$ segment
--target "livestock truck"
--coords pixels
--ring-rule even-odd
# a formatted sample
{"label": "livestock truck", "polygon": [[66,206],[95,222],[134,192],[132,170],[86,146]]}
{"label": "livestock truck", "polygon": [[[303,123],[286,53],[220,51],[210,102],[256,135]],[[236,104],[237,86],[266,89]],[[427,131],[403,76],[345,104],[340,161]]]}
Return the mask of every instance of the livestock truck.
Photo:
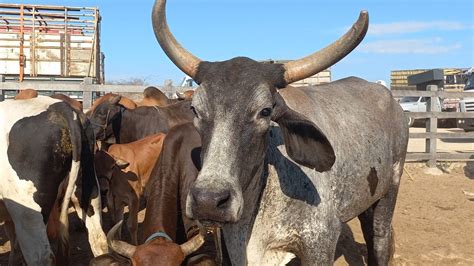
{"label": "livestock truck", "polygon": [[80,83],[87,78],[96,84],[104,84],[104,57],[100,49],[100,27],[101,17],[97,8],[89,7],[74,7],[43,5],[15,4],[8,4],[0,3],[0,74],[3,81],[35,81],[42,82],[67,81]]}

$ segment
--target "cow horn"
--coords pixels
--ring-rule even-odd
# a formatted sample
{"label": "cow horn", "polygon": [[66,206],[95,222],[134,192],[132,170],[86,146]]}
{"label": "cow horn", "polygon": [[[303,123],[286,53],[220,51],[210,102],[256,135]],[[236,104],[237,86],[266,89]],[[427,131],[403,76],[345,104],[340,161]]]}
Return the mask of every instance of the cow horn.
{"label": "cow horn", "polygon": [[198,234],[185,243],[181,244],[180,247],[185,257],[189,255],[199,249],[204,243],[204,238],[200,233]]}
{"label": "cow horn", "polygon": [[368,24],[369,20],[367,11],[361,11],[360,15],[357,21],[348,32],[336,41],[321,50],[303,58],[289,62],[284,64],[285,70],[285,80],[287,84],[306,78],[318,73],[334,64],[343,58],[353,50],[364,38],[368,28]]}
{"label": "cow horn", "polygon": [[116,161],[115,162],[117,166],[121,169],[124,169],[130,165],[130,163],[122,159],[118,158],[114,160]]}
{"label": "cow horn", "polygon": [[171,33],[167,24],[165,8],[166,4],[166,0],[157,0],[154,5],[152,15],[152,22],[155,35],[160,45],[164,51],[173,63],[185,73],[190,77],[194,78],[201,60],[189,52],[180,45]]}
{"label": "cow horn", "polygon": [[115,237],[123,222],[123,220],[119,222],[111,228],[107,235],[107,242],[110,249],[115,252],[121,255],[131,259],[133,256],[135,252],[136,248],[136,246],[127,243],[123,241],[117,240],[115,240]]}
{"label": "cow horn", "polygon": [[186,96],[184,92],[180,92],[176,91],[176,94],[178,98],[179,99],[183,100],[187,97]]}

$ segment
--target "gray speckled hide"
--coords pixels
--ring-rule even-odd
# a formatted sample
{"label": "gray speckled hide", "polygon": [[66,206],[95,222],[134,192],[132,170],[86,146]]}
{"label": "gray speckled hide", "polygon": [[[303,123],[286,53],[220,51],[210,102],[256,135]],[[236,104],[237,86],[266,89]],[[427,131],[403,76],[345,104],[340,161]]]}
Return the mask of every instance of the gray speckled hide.
{"label": "gray speckled hide", "polygon": [[[192,194],[188,197],[188,214],[203,221],[212,220],[225,223],[223,227],[227,248],[234,265],[274,265],[287,262],[295,255],[299,257],[304,265],[329,265],[333,263],[335,250],[342,224],[359,215],[369,249],[369,264],[387,264],[390,257],[391,221],[408,142],[408,126],[403,112],[388,90],[377,84],[352,77],[328,84],[305,88],[285,88],[275,94],[274,98],[281,96],[288,107],[307,118],[326,136],[334,151],[335,161],[329,170],[317,171],[297,163],[287,155],[283,134],[279,127],[270,126],[266,141],[266,151],[260,161],[253,159],[257,166],[251,166],[239,153],[240,148],[236,148],[233,141],[240,141],[239,145],[248,145],[253,143],[243,131],[235,127],[242,119],[232,119],[231,115],[216,118],[233,130],[226,131],[221,123],[219,132],[211,130],[212,134],[203,136],[203,168],[194,186],[214,193],[232,186],[230,202],[206,213],[190,207],[200,197]],[[235,168],[254,168],[252,179],[237,178],[243,175]],[[299,150],[309,149],[305,141],[296,141]],[[229,214],[228,209],[237,209],[236,218]],[[242,160],[233,160],[232,155]],[[232,153],[227,149],[235,149]],[[217,137],[218,143],[213,142]]]}

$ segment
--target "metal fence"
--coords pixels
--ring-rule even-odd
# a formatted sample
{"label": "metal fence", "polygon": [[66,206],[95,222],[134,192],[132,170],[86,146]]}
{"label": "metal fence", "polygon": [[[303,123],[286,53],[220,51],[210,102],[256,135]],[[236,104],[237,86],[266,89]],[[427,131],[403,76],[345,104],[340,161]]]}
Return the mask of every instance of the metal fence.
{"label": "metal fence", "polygon": [[438,133],[438,119],[465,119],[469,118],[474,119],[474,112],[441,112],[437,109],[435,104],[430,104],[436,102],[437,98],[461,98],[474,97],[474,92],[453,92],[439,91],[438,86],[434,85],[428,85],[426,91],[392,91],[392,95],[395,97],[413,96],[418,97],[429,97],[427,104],[427,112],[407,112],[406,114],[411,117],[417,119],[427,119],[426,128],[426,133],[410,133],[410,139],[421,138],[426,139],[425,152],[421,153],[408,153],[407,157],[407,161],[414,161],[418,162],[422,161],[426,161],[430,167],[434,167],[438,161],[474,161],[474,152],[452,153],[445,152],[441,153],[437,150],[437,140],[440,139],[472,139],[472,143],[468,143],[465,145],[471,145],[474,151],[474,132],[450,133]]}
{"label": "metal fence", "polygon": [[[16,91],[22,89],[32,88],[40,92],[48,92],[52,93],[56,92],[65,93],[75,93],[79,94],[79,100],[82,101],[84,109],[88,109],[92,104],[93,98],[93,94],[97,92],[112,92],[120,94],[129,93],[142,93],[147,86],[143,85],[111,85],[93,84],[93,78],[86,78],[81,82],[70,82],[60,81],[44,82],[46,81],[38,82],[25,82],[7,81],[0,76],[0,99],[5,98],[6,93],[9,91]],[[154,86],[159,89],[169,97],[173,97],[176,91],[182,87],[164,86]]]}
{"label": "metal fence", "polygon": [[[444,98],[455,98],[474,97],[474,92],[454,92],[438,91],[438,86],[434,85],[428,85],[426,91],[392,91],[392,95],[397,98],[407,96],[428,97],[431,99],[427,101],[427,112],[410,112],[405,114],[416,119],[427,119],[426,129],[426,133],[410,133],[410,139],[426,139],[425,153],[414,152],[407,155],[407,161],[426,161],[429,165],[434,167],[438,161],[474,161],[474,152],[456,153],[437,152],[437,139],[472,139],[472,144],[468,143],[465,145],[472,145],[474,150],[474,132],[452,133],[438,133],[438,119],[464,119],[469,118],[474,119],[474,112],[442,112],[436,110],[436,106],[429,103],[435,102],[437,97]],[[33,88],[41,92],[74,92],[82,94],[83,108],[87,109],[91,106],[93,99],[93,93],[98,92],[113,92],[121,94],[126,93],[142,93],[146,86],[140,85],[103,85],[93,84],[92,79],[86,78],[83,82],[79,83],[63,82],[22,82],[6,81],[0,82],[0,97],[7,91],[14,91],[27,88]],[[181,87],[165,86],[155,86],[169,97],[173,96],[177,90],[181,90]],[[0,81],[2,80],[0,75]]]}

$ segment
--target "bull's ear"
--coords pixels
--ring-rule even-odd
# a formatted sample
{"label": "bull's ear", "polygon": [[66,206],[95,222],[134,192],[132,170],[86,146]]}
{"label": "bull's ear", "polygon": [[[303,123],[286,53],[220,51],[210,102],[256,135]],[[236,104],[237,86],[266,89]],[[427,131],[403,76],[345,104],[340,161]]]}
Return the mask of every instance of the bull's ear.
{"label": "bull's ear", "polygon": [[117,103],[127,109],[131,110],[136,108],[137,106],[137,104],[130,99],[129,99],[125,97],[121,97],[120,101]]}
{"label": "bull's ear", "polygon": [[327,138],[321,130],[312,122],[303,115],[288,108],[282,98],[276,102],[276,116],[272,119],[278,123],[281,129],[284,139],[286,150],[289,156],[296,162],[309,168],[313,168],[319,172],[329,171],[335,162],[335,154],[332,146]]}
{"label": "bull's ear", "polygon": [[109,102],[114,105],[118,104],[122,97],[119,95],[117,95],[109,99]]}

